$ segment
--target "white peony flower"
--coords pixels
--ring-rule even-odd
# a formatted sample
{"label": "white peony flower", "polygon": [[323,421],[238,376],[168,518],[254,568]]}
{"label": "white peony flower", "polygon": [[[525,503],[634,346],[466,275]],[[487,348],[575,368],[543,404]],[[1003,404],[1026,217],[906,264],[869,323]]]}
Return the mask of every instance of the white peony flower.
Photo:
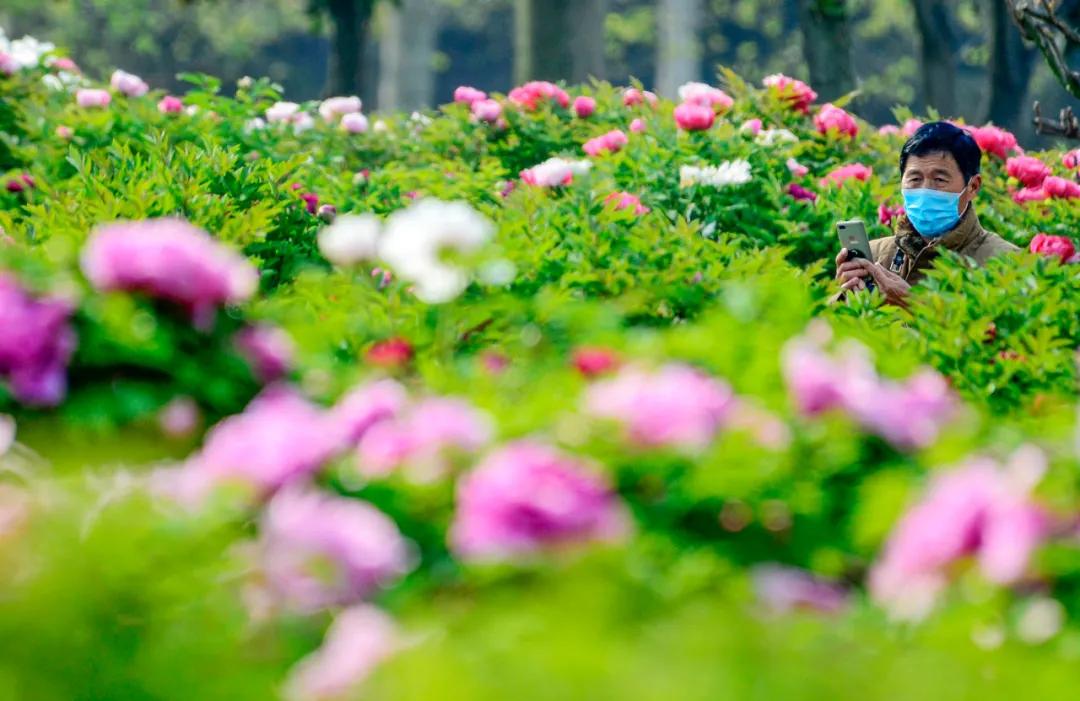
{"label": "white peony flower", "polygon": [[762,145],[769,146],[779,143],[790,142],[797,142],[798,138],[795,134],[786,129],[763,129],[756,137],[756,142]]}
{"label": "white peony flower", "polygon": [[329,226],[321,230],[318,235],[318,246],[322,255],[334,264],[345,266],[375,258],[378,251],[378,245],[381,223],[377,216],[369,214],[361,215],[341,215]]}
{"label": "white peony flower", "polygon": [[271,123],[293,121],[296,115],[299,113],[300,107],[297,103],[279,101],[266,110],[265,116],[267,122]]}
{"label": "white peony flower", "polygon": [[9,54],[16,64],[21,68],[30,68],[38,66],[43,58],[50,52],[56,49],[55,44],[48,42],[40,42],[35,37],[26,36],[17,40],[0,42],[0,51]]}
{"label": "white peony flower", "polygon": [[751,166],[747,160],[726,161],[717,166],[683,166],[680,170],[680,187],[687,187],[698,184],[720,188],[724,187],[741,185],[747,183],[752,179]]}
{"label": "white peony flower", "polygon": [[572,161],[555,157],[521,172],[521,179],[528,184],[543,187],[550,187],[568,184],[575,175],[582,175],[588,172],[592,166],[592,162],[588,160]]}
{"label": "white peony flower", "polygon": [[379,241],[379,257],[391,266],[398,276],[413,283],[417,296],[427,303],[439,303],[449,301],[459,295],[468,284],[468,277],[464,271],[441,260],[441,254],[447,250],[467,252],[477,249],[492,237],[494,228],[491,222],[464,202],[445,202],[426,198],[391,216]]}
{"label": "white peony flower", "polygon": [[328,123],[336,121],[345,114],[359,113],[362,108],[362,102],[360,98],[355,96],[348,97],[334,97],[328,98],[321,103],[318,109],[320,116]]}

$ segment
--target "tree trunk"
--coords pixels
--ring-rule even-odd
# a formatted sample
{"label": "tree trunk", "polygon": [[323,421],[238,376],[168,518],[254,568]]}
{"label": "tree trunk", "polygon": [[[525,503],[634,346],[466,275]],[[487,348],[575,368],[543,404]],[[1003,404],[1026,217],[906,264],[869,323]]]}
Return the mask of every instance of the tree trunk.
{"label": "tree trunk", "polygon": [[605,73],[604,58],[604,22],[608,4],[607,0],[517,0],[515,7],[515,80],[519,83],[529,80],[566,80],[573,83],[586,81],[590,77],[603,78]]}
{"label": "tree trunk", "polygon": [[1033,68],[1033,62],[1036,51],[1025,46],[1019,29],[1012,20],[1011,13],[1005,0],[988,0],[991,32],[991,59],[989,72],[990,92],[986,115],[987,120],[1011,131],[1017,131],[1022,110],[1025,114],[1030,106],[1025,100]]}
{"label": "tree trunk", "polygon": [[809,68],[810,84],[824,101],[832,100],[852,91],[855,87],[854,72],[852,63],[851,28],[848,19],[845,0],[800,0],[800,20],[803,38],[803,53]]}
{"label": "tree trunk", "polygon": [[956,84],[957,62],[957,37],[953,30],[946,0],[913,0],[918,34],[920,38],[921,77],[923,97],[926,105],[934,108],[945,117],[957,116]]}
{"label": "tree trunk", "polygon": [[366,76],[365,69],[366,50],[370,29],[370,24],[374,0],[328,0],[327,8],[333,24],[333,33],[331,47],[330,72],[326,92],[331,95],[358,95],[362,93]]}
{"label": "tree trunk", "polygon": [[384,111],[404,110],[411,111],[430,106],[434,100],[435,81],[433,65],[439,26],[441,20],[439,8],[433,7],[429,0],[400,0],[400,4],[384,3],[379,48],[378,108]]}
{"label": "tree trunk", "polygon": [[702,0],[658,0],[658,51],[655,87],[658,92],[666,97],[674,98],[679,87],[684,83],[701,79],[701,65],[702,47],[698,32],[702,15]]}

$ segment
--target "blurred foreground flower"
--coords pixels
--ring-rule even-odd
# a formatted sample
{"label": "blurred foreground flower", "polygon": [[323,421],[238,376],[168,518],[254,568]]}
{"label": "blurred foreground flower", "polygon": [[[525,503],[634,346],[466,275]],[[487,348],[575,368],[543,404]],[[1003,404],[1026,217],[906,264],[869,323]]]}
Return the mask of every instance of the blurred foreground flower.
{"label": "blurred foreground flower", "polygon": [[751,164],[745,160],[736,160],[734,161],[726,161],[717,166],[681,166],[680,171],[680,186],[685,188],[694,185],[700,184],[718,188],[741,185],[749,182],[752,178]]}
{"label": "blurred foreground flower", "polygon": [[365,260],[373,260],[377,256],[381,222],[375,215],[369,214],[354,215],[349,214],[336,217],[333,224],[320,230],[317,239],[319,250],[325,258],[336,265],[345,266],[352,265]]}
{"label": "blurred foreground flower", "polygon": [[373,506],[357,499],[340,497],[304,487],[291,487],[280,492],[270,501],[262,517],[259,546],[262,566],[271,595],[293,611],[312,612],[331,606],[357,603],[409,572],[414,567],[414,556],[409,542],[405,540],[392,520]]}
{"label": "blurred foreground flower", "polygon": [[357,697],[360,687],[378,665],[397,651],[402,645],[397,627],[389,616],[373,606],[359,605],[340,612],[328,630],[320,648],[300,661],[291,671],[285,685],[284,694],[285,701],[344,701]]}
{"label": "blurred foreground flower", "polygon": [[899,619],[919,619],[928,614],[948,580],[954,563],[968,556],[976,557],[981,572],[989,581],[1000,584],[1013,584],[1025,575],[1034,550],[1049,535],[1050,519],[1031,499],[1030,492],[1045,472],[1045,458],[1037,448],[1029,446],[1017,451],[1003,470],[994,460],[975,458],[958,468],[935,476],[921,501],[904,515],[892,534],[882,556],[871,572],[869,582],[872,596]]}
{"label": "blurred foreground flower", "polygon": [[31,296],[11,275],[0,272],[0,378],[5,379],[14,399],[29,405],[53,406],[59,404],[66,394],[68,361],[76,346],[76,338],[68,320],[74,308],[69,302],[55,298]]}
{"label": "blurred foreground flower", "polygon": [[474,560],[502,560],[530,554],[546,548],[595,541],[619,541],[629,534],[631,527],[628,513],[612,489],[587,466],[545,445],[529,441],[520,441],[496,450],[458,482],[456,514],[449,535],[452,550],[461,557]]}
{"label": "blurred foreground flower", "polygon": [[849,605],[849,595],[843,587],[820,579],[805,570],[769,563],[754,567],[750,572],[755,593],[759,601],[772,613],[785,614],[795,610],[804,609],[827,613],[838,613]]}
{"label": "blurred foreground flower", "polygon": [[204,231],[180,219],[163,218],[107,225],[94,230],[83,250],[81,260],[82,270],[93,287],[100,291],[118,290],[143,293],[179,304],[189,312],[197,328],[207,329],[212,325],[217,307],[246,300],[254,293],[258,283],[258,274],[250,262],[242,255],[215,240]]}

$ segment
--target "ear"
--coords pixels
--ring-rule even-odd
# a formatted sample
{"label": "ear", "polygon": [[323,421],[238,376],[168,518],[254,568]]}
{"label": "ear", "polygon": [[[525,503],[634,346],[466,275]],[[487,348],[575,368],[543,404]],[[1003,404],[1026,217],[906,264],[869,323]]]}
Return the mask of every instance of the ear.
{"label": "ear", "polygon": [[971,195],[973,197],[981,190],[982,182],[981,174],[975,174],[969,182],[968,188]]}

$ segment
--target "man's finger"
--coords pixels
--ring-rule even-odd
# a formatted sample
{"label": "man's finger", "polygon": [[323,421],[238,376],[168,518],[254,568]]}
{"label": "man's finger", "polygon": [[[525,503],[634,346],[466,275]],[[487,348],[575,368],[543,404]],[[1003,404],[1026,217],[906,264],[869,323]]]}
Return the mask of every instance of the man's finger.
{"label": "man's finger", "polygon": [[863,274],[867,274],[873,266],[873,264],[863,259],[857,259],[843,263],[838,269],[838,273],[842,273],[850,271],[859,270],[863,271]]}
{"label": "man's finger", "polygon": [[865,288],[865,283],[862,278],[856,277],[848,279],[840,286],[843,291],[859,290]]}

